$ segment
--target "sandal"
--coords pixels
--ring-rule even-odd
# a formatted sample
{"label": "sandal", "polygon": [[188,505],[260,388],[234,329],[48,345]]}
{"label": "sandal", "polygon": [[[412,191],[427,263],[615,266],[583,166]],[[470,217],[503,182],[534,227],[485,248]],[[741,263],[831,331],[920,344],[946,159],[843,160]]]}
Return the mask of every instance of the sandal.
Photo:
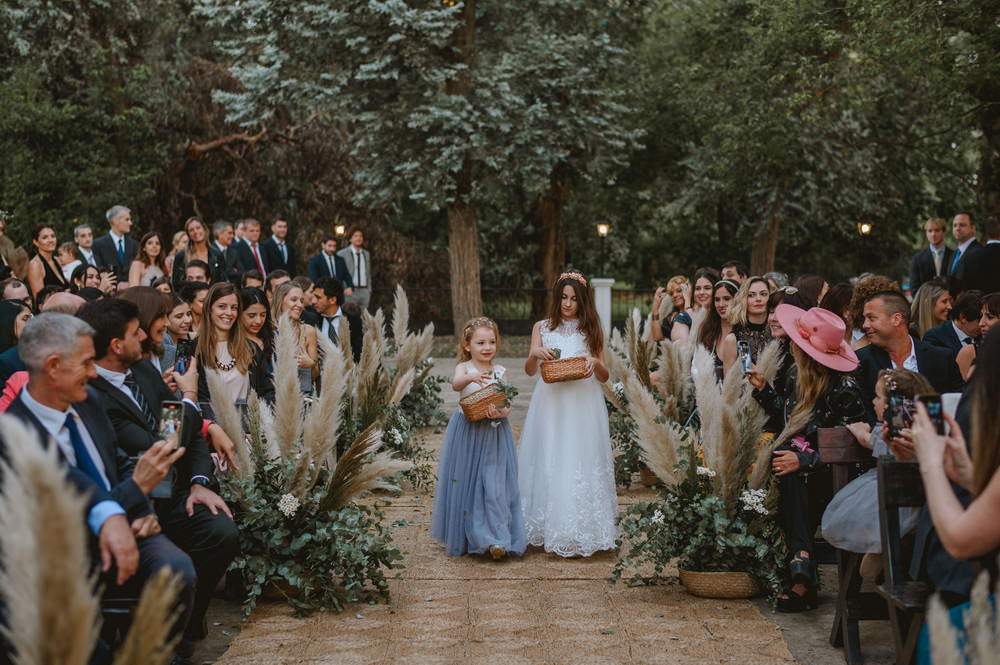
{"label": "sandal", "polygon": [[775,609],[780,612],[787,613],[798,613],[818,607],[818,595],[815,587],[809,587],[803,596],[789,588],[784,591],[785,598],[778,597],[776,600]]}

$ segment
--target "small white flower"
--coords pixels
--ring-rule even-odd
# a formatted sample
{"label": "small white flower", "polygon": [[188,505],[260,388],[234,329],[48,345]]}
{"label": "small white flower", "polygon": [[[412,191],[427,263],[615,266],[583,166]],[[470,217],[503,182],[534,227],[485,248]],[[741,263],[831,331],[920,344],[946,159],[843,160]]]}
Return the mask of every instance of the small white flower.
{"label": "small white flower", "polygon": [[398,445],[403,443],[403,436],[401,432],[395,428],[390,429],[388,434],[390,439],[394,444]]}
{"label": "small white flower", "polygon": [[292,494],[288,493],[281,497],[277,505],[278,510],[284,514],[288,518],[293,517],[296,513],[300,505],[299,500]]}
{"label": "small white flower", "polygon": [[625,393],[624,384],[621,382],[617,382],[613,384],[613,391],[616,396],[620,397],[624,397]]}
{"label": "small white flower", "polygon": [[654,512],[651,518],[651,521],[656,524],[662,524],[664,521],[664,516],[662,512],[658,509],[654,511]]}
{"label": "small white flower", "polygon": [[708,467],[704,466],[697,466],[697,475],[710,477],[714,477],[717,475],[715,471]]}
{"label": "small white flower", "polygon": [[768,515],[768,510],[764,504],[766,496],[766,491],[762,489],[744,490],[740,495],[740,499],[745,509],[764,515]]}

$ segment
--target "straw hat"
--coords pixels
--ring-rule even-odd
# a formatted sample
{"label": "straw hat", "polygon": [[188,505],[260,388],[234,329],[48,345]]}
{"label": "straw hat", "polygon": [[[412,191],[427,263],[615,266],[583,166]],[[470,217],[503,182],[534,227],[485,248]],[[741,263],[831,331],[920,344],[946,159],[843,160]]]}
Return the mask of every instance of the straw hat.
{"label": "straw hat", "polygon": [[775,310],[775,316],[791,340],[811,357],[821,364],[831,369],[842,372],[852,371],[858,366],[859,361],[855,353],[844,339],[846,328],[843,319],[834,313],[818,307],[811,308],[807,311],[789,304],[780,304]]}

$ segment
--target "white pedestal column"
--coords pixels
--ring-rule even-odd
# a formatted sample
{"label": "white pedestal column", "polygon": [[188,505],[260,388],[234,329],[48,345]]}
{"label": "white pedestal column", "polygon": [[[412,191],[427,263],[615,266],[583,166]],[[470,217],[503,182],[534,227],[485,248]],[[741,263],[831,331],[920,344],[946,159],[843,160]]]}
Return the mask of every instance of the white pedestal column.
{"label": "white pedestal column", "polygon": [[612,278],[592,278],[592,282],[595,292],[595,304],[601,321],[605,339],[609,339],[611,328],[612,315],[611,302],[611,290],[615,280]]}

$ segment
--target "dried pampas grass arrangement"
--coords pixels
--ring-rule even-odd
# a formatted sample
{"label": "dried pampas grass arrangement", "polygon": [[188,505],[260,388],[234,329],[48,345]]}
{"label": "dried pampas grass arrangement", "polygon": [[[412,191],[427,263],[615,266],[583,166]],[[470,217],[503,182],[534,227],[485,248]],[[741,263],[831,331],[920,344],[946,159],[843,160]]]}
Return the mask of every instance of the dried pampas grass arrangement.
{"label": "dried pampas grass arrangement", "polygon": [[[243,431],[242,420],[236,404],[226,400],[214,400],[212,404],[215,420],[234,444],[237,468],[232,471],[242,478],[253,474],[255,470],[252,451],[248,448],[246,436]],[[210,395],[226,395],[226,389],[218,372],[214,369],[206,369],[206,379]]]}
{"label": "dried pampas grass arrangement", "polygon": [[298,379],[298,356],[299,352],[298,331],[288,315],[284,314],[279,319],[274,343],[275,353],[274,372],[275,404],[280,405],[274,412],[274,432],[276,436],[278,448],[282,455],[290,455],[301,438],[303,425],[302,418],[304,405]]}
{"label": "dried pampas grass arrangement", "polygon": [[679,482],[675,469],[680,455],[680,449],[685,443],[685,436],[682,429],[672,422],[664,422],[659,407],[650,391],[639,380],[631,371],[625,382],[625,391],[628,402],[628,411],[636,425],[635,441],[640,448],[642,461],[660,480],[667,484]]}
{"label": "dried pampas grass arrangement", "polygon": [[125,640],[117,651],[113,665],[166,665],[171,661],[178,637],[169,641],[169,634],[172,627],[177,620],[180,610],[176,607],[180,584],[179,579],[167,568],[161,568],[144,586],[140,600],[133,617],[132,623]]}
{"label": "dried pampas grass arrangement", "polygon": [[94,580],[88,572],[90,557],[85,529],[85,500],[66,480],[54,445],[44,449],[36,435],[11,416],[0,416],[0,434],[6,445],[8,462],[0,462],[0,471],[4,479],[0,503],[0,530],[3,534],[0,574],[0,591],[8,612],[7,625],[0,630],[16,651],[14,662],[18,665],[86,665],[97,639],[99,606],[92,592]]}
{"label": "dried pampas grass arrangement", "polygon": [[346,505],[362,492],[378,489],[394,491],[399,488],[384,479],[399,473],[412,469],[413,463],[395,458],[379,451],[383,444],[381,430],[372,425],[359,435],[349,449],[340,457],[334,469],[324,498],[321,503],[321,508],[325,510],[336,510]]}

